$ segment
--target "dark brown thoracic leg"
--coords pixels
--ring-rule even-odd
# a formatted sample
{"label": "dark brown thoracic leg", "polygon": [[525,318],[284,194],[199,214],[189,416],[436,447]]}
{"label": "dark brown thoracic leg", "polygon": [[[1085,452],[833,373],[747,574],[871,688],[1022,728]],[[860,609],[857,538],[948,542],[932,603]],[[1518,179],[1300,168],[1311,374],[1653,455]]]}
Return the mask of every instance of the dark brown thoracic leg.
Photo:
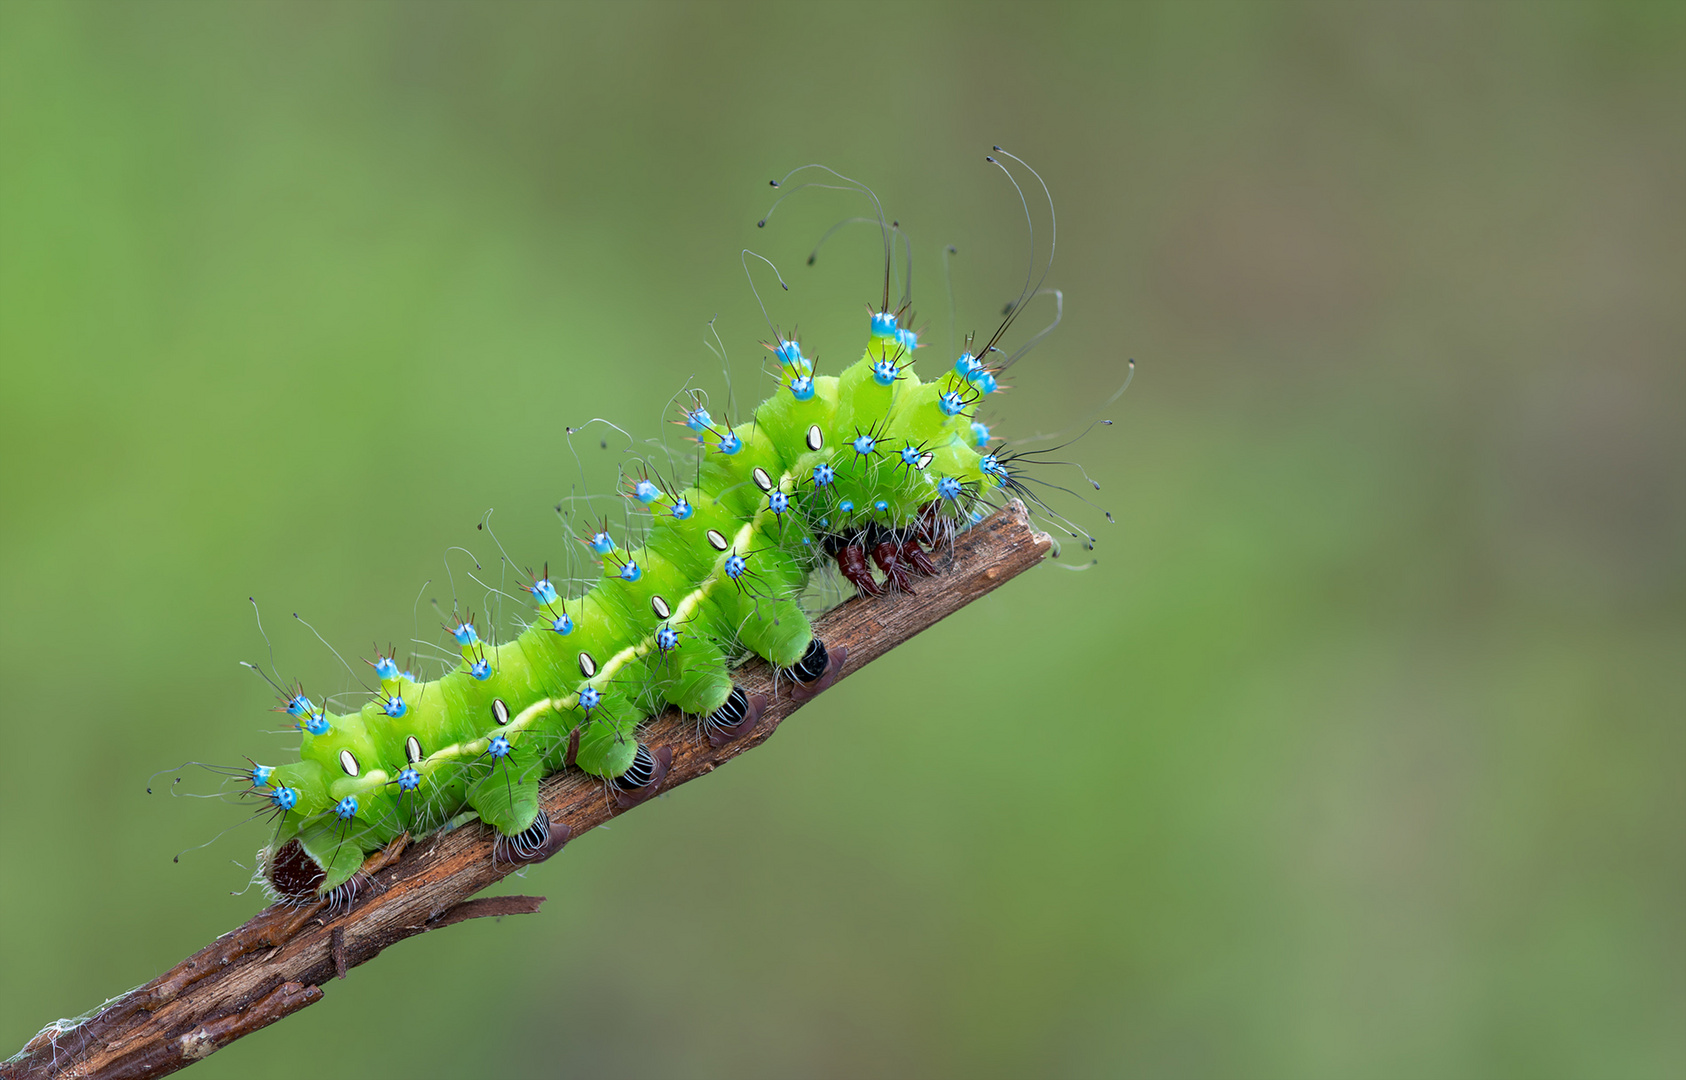
{"label": "dark brown thoracic leg", "polygon": [[907,539],[902,542],[899,552],[899,556],[902,563],[909,566],[916,572],[926,576],[937,574],[937,567],[920,547],[918,541],[914,539]]}
{"label": "dark brown thoracic leg", "polygon": [[899,543],[893,539],[887,539],[876,544],[872,554],[873,560],[886,576],[886,583],[892,588],[912,595],[915,591],[912,586],[911,572],[899,560]]}
{"label": "dark brown thoracic leg", "polygon": [[883,590],[874,579],[867,561],[865,549],[858,545],[847,545],[837,549],[834,556],[842,574],[849,582],[855,586],[859,595],[867,597],[874,597],[882,595]]}

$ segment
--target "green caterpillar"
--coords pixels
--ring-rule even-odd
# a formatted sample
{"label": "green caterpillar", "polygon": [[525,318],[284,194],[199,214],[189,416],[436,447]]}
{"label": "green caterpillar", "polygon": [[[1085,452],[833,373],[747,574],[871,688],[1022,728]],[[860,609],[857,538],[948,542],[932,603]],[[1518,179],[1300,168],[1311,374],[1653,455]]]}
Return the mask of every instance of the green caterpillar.
{"label": "green caterpillar", "polygon": [[603,779],[623,806],[658,791],[669,759],[638,741],[638,725],[668,705],[695,716],[717,745],[753,731],[767,702],[733,684],[730,661],[747,650],[775,666],[798,697],[821,692],[835,680],[847,656],[818,640],[798,600],[814,571],[831,561],[862,596],[911,588],[915,576],[936,572],[925,550],[975,521],[993,495],[1024,491],[975,410],[1019,352],[999,361],[997,346],[1041,283],[1029,283],[984,347],[967,351],[930,382],[912,371],[919,341],[906,298],[892,310],[889,285],[899,227],[887,222],[869,189],[826,168],[824,186],[836,181],[871,198],[885,242],[885,284],[861,357],[836,375],[818,375],[799,342],[776,331],[768,345],[780,367],[780,388],[740,423],[717,422],[697,396],[680,413],[700,449],[694,480],[682,486],[646,471],[624,477],[624,494],[649,520],[638,545],[604,527],[583,539],[602,564],[601,579],[580,596],[562,596],[545,569],[525,582],[533,619],[511,641],[487,642],[469,615],[446,626],[462,656],[454,670],[430,682],[411,677],[390,654],[376,657],[379,692],[356,711],[333,714],[298,688],[281,691],[281,707],[303,732],[298,762],[238,770],[277,821],[274,838],[259,856],[262,878],[279,897],[347,899],[365,857],[402,833],[423,834],[470,810],[500,833],[500,855],[519,862],[547,858],[567,837],[539,812],[539,779],[569,767]]}

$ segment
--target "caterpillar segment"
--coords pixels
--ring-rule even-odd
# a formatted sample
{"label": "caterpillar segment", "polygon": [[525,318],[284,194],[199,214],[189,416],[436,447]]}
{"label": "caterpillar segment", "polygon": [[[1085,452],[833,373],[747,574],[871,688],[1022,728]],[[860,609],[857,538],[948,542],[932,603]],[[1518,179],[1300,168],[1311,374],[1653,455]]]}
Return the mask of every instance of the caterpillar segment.
{"label": "caterpillar segment", "polygon": [[539,813],[538,781],[554,772],[573,768],[603,779],[616,806],[629,807],[659,792],[672,750],[639,742],[639,725],[668,705],[698,718],[701,732],[717,746],[753,732],[768,702],[733,683],[729,661],[746,650],[769,661],[796,700],[805,700],[833,685],[848,656],[819,640],[798,600],[813,573],[829,560],[862,596],[913,590],[916,577],[937,572],[926,551],[981,517],[977,506],[1006,483],[1006,469],[979,442],[975,406],[997,387],[993,373],[968,354],[928,383],[913,370],[919,337],[893,313],[873,312],[865,353],[838,375],[818,375],[796,340],[777,340],[780,388],[736,426],[718,422],[699,404],[685,410],[681,420],[701,445],[696,484],[670,490],[643,473],[628,479],[627,497],[650,518],[640,545],[604,526],[584,541],[602,563],[601,579],[581,595],[562,597],[544,572],[529,584],[534,618],[512,641],[483,641],[470,616],[447,625],[463,659],[439,679],[418,682],[384,654],[374,662],[381,692],[355,712],[332,714],[295,691],[283,703],[302,730],[299,761],[252,771],[252,793],[269,801],[278,828],[260,863],[267,886],[284,898],[350,901],[364,857],[402,833],[424,834],[470,810],[497,830],[499,859],[534,862],[561,849],[568,832]]}

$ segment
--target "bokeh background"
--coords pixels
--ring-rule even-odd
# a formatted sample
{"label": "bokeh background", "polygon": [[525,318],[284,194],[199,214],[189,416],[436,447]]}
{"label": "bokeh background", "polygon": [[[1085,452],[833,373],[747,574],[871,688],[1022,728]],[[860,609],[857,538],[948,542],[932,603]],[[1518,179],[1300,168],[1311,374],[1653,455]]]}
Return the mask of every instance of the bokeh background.
{"label": "bokeh background", "polygon": [[768,299],[833,364],[856,354],[877,282],[871,232],[845,230],[810,269],[807,247],[858,202],[824,192],[793,201],[761,232],[770,176],[818,159],[871,182],[916,241],[915,302],[948,360],[941,249],[952,242],[957,325],[987,329],[1026,271],[1022,211],[983,155],[998,142],[1038,165],[1057,198],[1066,324],[1019,367],[999,420],[1018,435],[1079,425],[1140,361],[1115,423],[1071,451],[1104,486],[1095,568],[1038,570],[846,681],[736,766],[582,840],[511,888],[550,896],[542,915],[415,938],[328,989],[326,1001],[198,1065],[201,1077],[458,1076],[1681,1077],[1686,1046],[1686,6],[1671,4],[688,5],[273,3],[44,4],[0,3],[0,667],[0,1050],[152,976],[261,906],[242,886],[259,831],[248,827],[194,853],[238,814],[220,804],[145,795],[148,774],[187,758],[286,757],[265,689],[235,662],[263,654],[246,597],[259,597],[285,674],[339,689],[343,669],[288,616],[298,610],[350,655],[432,626],[450,544],[490,547],[473,526],[487,508],[516,561],[555,559],[571,545],[549,507],[582,478],[561,429],[598,415],[648,437],[680,384],[721,385],[703,328],[716,313],[745,399],[757,398],[760,320],[737,260],[746,243],[778,261],[792,287]]}

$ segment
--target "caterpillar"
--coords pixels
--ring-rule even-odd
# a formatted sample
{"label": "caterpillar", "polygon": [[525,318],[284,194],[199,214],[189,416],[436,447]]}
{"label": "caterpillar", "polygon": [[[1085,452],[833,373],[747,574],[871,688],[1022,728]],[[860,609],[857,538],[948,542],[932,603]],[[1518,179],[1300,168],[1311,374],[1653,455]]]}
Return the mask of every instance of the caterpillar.
{"label": "caterpillar", "polygon": [[[421,835],[473,814],[497,831],[497,857],[520,863],[547,859],[568,839],[539,811],[539,780],[571,768],[600,779],[617,805],[630,806],[659,792],[669,760],[639,740],[640,724],[670,705],[691,717],[718,746],[753,732],[769,702],[733,682],[733,662],[750,653],[769,662],[790,694],[804,700],[832,686],[848,656],[817,638],[801,599],[813,576],[828,564],[861,597],[911,589],[937,569],[928,555],[1009,495],[1047,507],[1025,484],[1021,471],[1039,459],[1007,448],[977,414],[981,404],[1002,389],[1002,374],[1058,324],[1063,296],[1042,288],[1057,244],[1057,222],[1039,278],[1034,257],[1022,290],[987,339],[967,336],[964,350],[927,380],[914,369],[928,345],[915,327],[909,290],[890,300],[897,250],[907,239],[869,187],[823,165],[804,165],[777,181],[774,207],[803,187],[842,189],[865,197],[884,244],[884,285],[868,315],[862,355],[836,374],[820,374],[807,344],[768,322],[777,390],[743,416],[714,415],[702,393],[682,395],[677,419],[695,448],[683,468],[646,462],[622,469],[618,491],[642,525],[635,530],[594,523],[578,538],[598,570],[586,588],[572,589],[543,563],[521,580],[529,615],[505,641],[474,612],[453,613],[443,626],[457,658],[452,669],[430,680],[405,670],[390,649],[371,660],[377,686],[359,707],[333,712],[327,699],[249,664],[275,686],[279,710],[301,734],[298,761],[222,769],[275,828],[259,857],[259,881],[281,901],[353,899],[365,858],[402,834]],[[1055,321],[1009,354],[1003,344],[1029,300],[1047,293],[1056,299]],[[1030,221],[1029,201],[1005,158],[1036,178],[1055,222],[1048,186],[1029,164],[998,147],[986,160],[1007,174]]]}

